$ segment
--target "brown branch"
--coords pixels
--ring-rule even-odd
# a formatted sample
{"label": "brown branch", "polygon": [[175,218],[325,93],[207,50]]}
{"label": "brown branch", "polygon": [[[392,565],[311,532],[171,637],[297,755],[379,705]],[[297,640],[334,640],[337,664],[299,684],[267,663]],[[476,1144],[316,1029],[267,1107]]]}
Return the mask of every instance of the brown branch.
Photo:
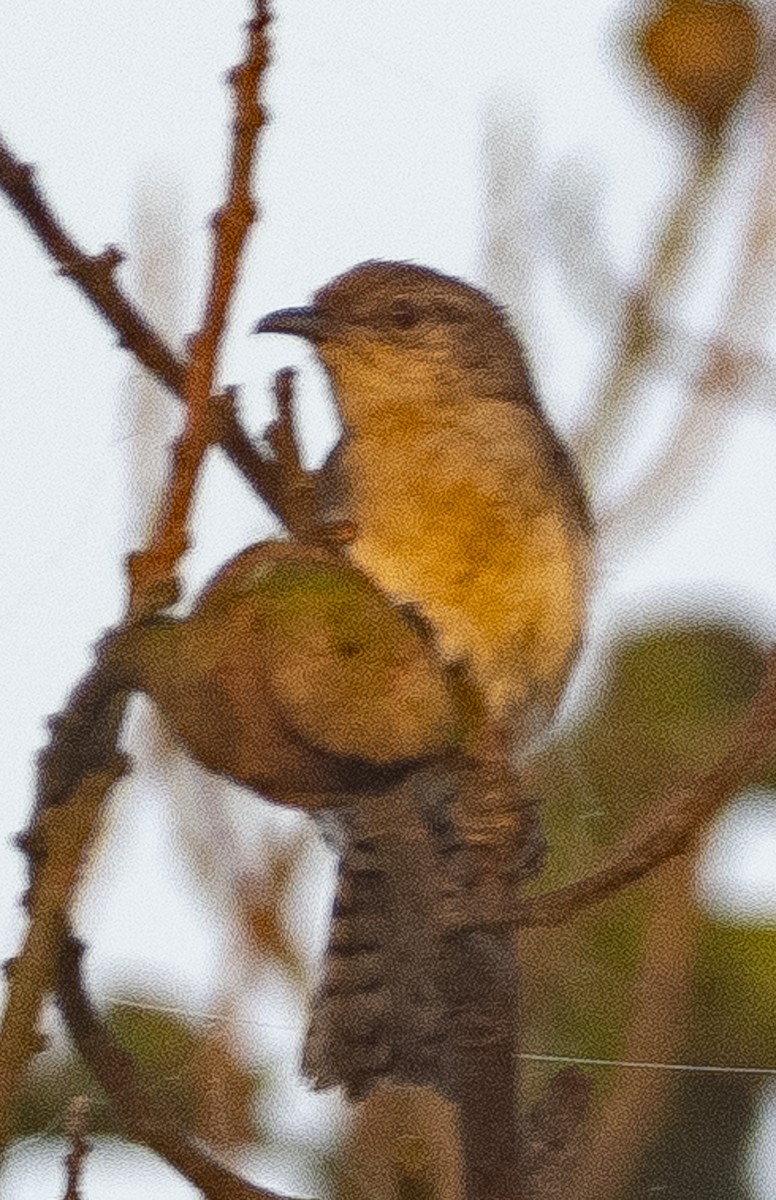
{"label": "brown branch", "polygon": [[[27,830],[16,839],[19,847],[28,857],[30,883],[24,901],[30,920],[21,951],[7,964],[8,986],[5,1009],[0,1026],[0,1149],[8,1138],[12,1102],[28,1064],[41,1047],[37,1026],[44,997],[52,986],[53,964],[63,919],[79,881],[81,866],[93,841],[98,814],[111,787],[127,771],[127,761],[115,748],[128,693],[122,681],[112,678],[98,656],[98,664],[74,690],[62,714],[50,720],[51,742],[39,755],[37,765],[36,803]],[[104,639],[102,650],[108,649],[111,639]]]}
{"label": "brown branch", "polygon": [[212,266],[202,326],[190,339],[183,389],[187,420],[182,434],[174,445],[171,483],[150,544],[142,553],[130,556],[128,567],[132,586],[131,605],[132,615],[143,615],[178,598],[174,573],[178,562],[189,546],[187,527],[196,484],[203,459],[215,436],[210,405],[227,318],[236,283],[242,251],[256,214],[250,188],[257,137],[265,117],[255,95],[269,60],[267,33],[269,14],[264,0],[255,0],[253,16],[249,24],[245,61],[231,73],[235,112],[226,201],[213,218]]}
{"label": "brown branch", "polygon": [[210,399],[210,412],[213,425],[212,436],[213,442],[218,444],[233,465],[276,516],[288,527],[289,521],[285,503],[286,492],[283,485],[282,471],[278,462],[263,451],[261,444],[249,436],[240,422],[236,404],[236,389],[228,388]]}
{"label": "brown branch", "polygon": [[76,1047],[93,1075],[109,1097],[129,1137],[146,1145],[168,1162],[195,1186],[207,1200],[282,1200],[278,1195],[251,1184],[225,1167],[197,1145],[196,1141],[173,1120],[140,1077],[131,1055],[118,1045],[99,1020],[87,996],[81,977],[82,944],[67,933],[62,939],[56,965],[57,983],[57,1001]]}
{"label": "brown branch", "polygon": [[282,483],[282,506],[286,516],[286,523],[290,533],[301,541],[321,541],[323,531],[317,517],[317,502],[314,478],[303,466],[294,409],[294,391],[295,371],[289,368],[277,372],[274,385],[277,414],[276,418],[266,431],[265,438],[270,447],[277,462]]}
{"label": "brown branch", "polygon": [[204,405],[210,392],[219,350],[248,232],[256,217],[256,207],[251,195],[251,179],[258,136],[266,121],[266,115],[256,98],[269,62],[269,46],[267,33],[270,17],[266,0],[254,0],[253,15],[247,26],[248,36],[245,59],[230,75],[235,111],[226,202],[213,217],[214,241],[211,280],[202,329],[196,337],[192,357],[195,364],[194,375],[201,389],[200,400]]}
{"label": "brown branch", "polygon": [[45,200],[37,184],[34,167],[17,159],[5,141],[0,137],[0,188],[28,224],[60,269],[60,273],[72,279],[86,298],[109,322],[117,332],[121,346],[131,350],[141,363],[175,393],[181,396],[184,384],[184,366],[124,294],[115,279],[115,271],[123,257],[115,247],[107,247],[101,254],[90,256],[74,241]]}
{"label": "brown branch", "polygon": [[80,1187],[83,1163],[91,1147],[85,1135],[90,1107],[88,1096],[74,1096],[69,1103],[66,1125],[70,1141],[70,1148],[65,1160],[67,1178],[64,1200],[82,1200],[83,1194]]}
{"label": "brown branch", "polygon": [[469,891],[448,898],[441,919],[447,930],[511,923],[521,926],[550,926],[565,923],[591,905],[596,904],[643,877],[663,863],[685,852],[695,834],[727,800],[756,777],[776,753],[776,648],[770,652],[763,681],[740,725],[729,750],[716,766],[687,783],[668,792],[656,808],[640,818],[614,848],[608,863],[588,876],[544,895],[523,899],[497,879],[489,876]]}
{"label": "brown branch", "polygon": [[[34,167],[19,160],[0,137],[0,188],[36,235],[61,272],[75,283],[86,298],[117,333],[120,346],[129,352],[180,399],[185,399],[187,384],[187,364],[177,356],[123,291],[116,278],[116,270],[122,259],[122,253],[112,245],[97,255],[88,255],[71,236],[44,197],[36,181]],[[280,507],[277,465],[266,458],[240,425],[232,395],[211,397],[213,440],[217,440],[230,460],[278,517],[285,517]],[[224,238],[234,238],[234,225],[223,221]],[[218,281],[219,295],[223,294],[223,274]],[[245,163],[245,151],[240,149],[241,161]],[[244,140],[239,131],[235,142]],[[258,16],[251,24],[256,27]]]}
{"label": "brown branch", "polygon": [[78,785],[65,806],[49,808],[39,814],[29,839],[41,861],[34,873],[34,888],[28,901],[30,919],[22,950],[7,966],[8,989],[0,1033],[0,1150],[8,1138],[12,1103],[29,1062],[41,1048],[38,1022],[44,996],[53,984],[53,962],[60,934],[63,913],[67,910],[79,878],[81,864],[93,840],[97,817],[108,791],[127,769],[124,759],[116,754],[111,766],[102,771],[87,774]]}
{"label": "brown branch", "polygon": [[661,806],[642,820],[616,847],[608,864],[585,878],[560,889],[521,903],[515,915],[520,925],[551,925],[563,923],[587,907],[603,899],[645,875],[662,863],[684,852],[695,833],[737,790],[749,783],[770,760],[776,750],[776,649],[770,653],[763,682],[728,751],[720,763],[688,784],[668,794]]}
{"label": "brown branch", "polygon": [[320,511],[319,492],[315,474],[307,471],[302,462],[299,433],[296,419],[294,388],[296,373],[292,368],[285,368],[276,373],[274,386],[277,414],[275,419],[265,431],[265,440],[273,455],[273,462],[276,466],[278,483],[277,502],[289,532],[298,540],[320,546],[335,553],[341,552],[347,543],[352,541],[355,531],[352,522],[322,519]]}
{"label": "brown branch", "polygon": [[465,930],[449,939],[445,964],[445,996],[449,1043],[446,1056],[445,1091],[456,1106],[467,1200],[501,1200],[518,1196],[522,1154],[522,1124],[519,1100],[519,1014],[516,1009],[519,981],[514,931],[508,928],[493,930]]}
{"label": "brown branch", "polygon": [[[186,529],[194,487],[204,453],[213,438],[210,398],[229,301],[234,286],[240,253],[253,213],[247,193],[256,135],[262,120],[254,92],[267,61],[266,29],[268,18],[264,2],[256,0],[245,62],[233,75],[237,109],[228,200],[216,223],[212,276],[202,330],[194,339],[190,361],[184,369],[119,291],[113,276],[120,257],[113,249],[93,259],[83,254],[67,235],[40,196],[31,170],[18,163],[0,141],[0,184],[27,219],[52,255],[117,329],[138,356],[186,401],[186,429],[175,449],[166,505],[149,548],[129,560],[130,590],[128,621],[166,606],[177,593],[176,567],[187,544]],[[0,1034],[0,1147],[7,1140],[12,1102],[28,1062],[40,1047],[37,1026],[44,995],[52,986],[55,958],[62,927],[107,791],[126,770],[126,761],[115,750],[128,693],[125,684],[111,679],[105,661],[75,690],[64,713],[52,723],[52,742],[39,759],[38,792],[31,824],[19,843],[29,857],[31,884],[26,900],[30,920],[21,954],[8,966],[9,988]],[[223,405],[218,415],[227,425],[233,410]]]}

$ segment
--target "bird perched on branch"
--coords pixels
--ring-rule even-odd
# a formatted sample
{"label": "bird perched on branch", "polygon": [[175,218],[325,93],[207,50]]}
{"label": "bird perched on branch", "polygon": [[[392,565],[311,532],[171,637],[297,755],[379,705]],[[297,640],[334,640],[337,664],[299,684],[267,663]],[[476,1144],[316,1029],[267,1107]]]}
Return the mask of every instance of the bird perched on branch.
{"label": "bird perched on branch", "polygon": [[389,596],[414,605],[432,628],[445,658],[465,661],[483,697],[493,725],[509,731],[512,744],[537,732],[554,712],[580,644],[590,560],[591,523],[580,481],[570,458],[540,408],[520,344],[502,309],[481,291],[453,277],[409,263],[373,261],[353,268],[320,290],[309,307],[280,310],[262,319],[256,331],[298,335],[311,342],[328,374],[344,429],[343,439],[321,473],[321,495],[329,516],[352,527],[348,554]]}
{"label": "bird perched on branch", "polygon": [[[296,335],[310,341],[328,374],[343,427],[342,439],[319,474],[319,515],[346,533],[346,553],[389,597],[416,610],[444,659],[461,665],[483,708],[469,756],[474,768],[453,780],[419,778],[401,794],[379,797],[371,811],[354,812],[343,844],[338,892],[322,985],[314,1002],[304,1057],[305,1072],[319,1087],[341,1082],[352,1096],[361,1095],[381,1078],[433,1084],[454,1095],[459,1081],[476,1069],[485,1023],[492,1052],[511,1063],[512,1019],[492,1004],[504,964],[514,960],[498,934],[454,948],[433,920],[451,886],[466,888],[489,871],[506,880],[507,889],[537,868],[544,847],[529,797],[517,796],[509,761],[547,724],[558,704],[580,644],[591,552],[591,521],[575,467],[538,404],[519,342],[503,311],[487,295],[459,280],[410,263],[374,261],[355,267],[320,290],[309,307],[280,310],[263,318],[255,331]],[[446,798],[443,823],[427,809],[435,789]],[[471,980],[465,996],[460,993],[460,978]]]}

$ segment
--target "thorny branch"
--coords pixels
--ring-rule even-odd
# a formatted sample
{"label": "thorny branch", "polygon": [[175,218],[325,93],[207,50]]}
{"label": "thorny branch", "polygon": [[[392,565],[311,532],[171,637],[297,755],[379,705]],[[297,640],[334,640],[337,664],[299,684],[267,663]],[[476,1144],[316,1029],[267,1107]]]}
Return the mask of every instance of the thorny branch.
{"label": "thorny branch", "polygon": [[[114,245],[93,256],[85,252],[68,232],[40,191],[33,167],[19,160],[0,136],[0,187],[54,260],[116,332],[121,347],[130,351],[144,367],[184,401],[192,385],[200,390],[209,373],[205,359],[194,380],[188,363],[177,356],[123,291],[115,276],[124,256]],[[206,308],[204,351],[212,366],[228,309],[228,293],[232,286],[242,245],[254,212],[247,192],[256,137],[265,119],[255,99],[256,83],[267,59],[265,28],[269,20],[265,5],[258,2],[250,28],[250,54],[232,78],[237,104],[229,202],[214,218],[218,264],[214,270],[212,296]],[[239,424],[233,393],[206,397],[210,408],[211,440],[218,442],[231,461],[277,516],[286,518],[279,495],[279,472],[276,463],[261,452]]]}
{"label": "thorny branch", "polygon": [[128,770],[127,760],[117,752],[116,744],[127,695],[97,670],[75,689],[64,713],[50,721],[52,743],[39,757],[36,801],[29,827],[16,841],[28,858],[30,882],[24,901],[30,920],[22,951],[5,965],[8,988],[0,1032],[0,1151],[7,1139],[11,1107],[28,1062],[41,1047],[37,1026],[43,997],[53,984],[53,961],[61,929],[63,913],[69,909],[78,881],[82,864],[93,841],[98,816],[109,790]]}
{"label": "thorny branch", "polygon": [[139,1079],[132,1057],[115,1041],[99,1020],[90,1003],[81,979],[82,944],[70,935],[65,935],[61,942],[57,964],[57,1001],[78,1050],[92,1073],[110,1098],[127,1133],[132,1139],[145,1144],[165,1159],[199,1189],[206,1200],[282,1200],[276,1194],[250,1184],[215,1160],[178,1124],[154,1097],[147,1083]]}
{"label": "thorny branch", "polygon": [[[227,202],[216,218],[213,267],[202,329],[192,341],[190,361],[181,364],[123,296],[113,277],[121,255],[111,249],[94,259],[83,254],[63,230],[38,193],[31,170],[16,161],[0,141],[0,183],[54,257],[119,332],[122,342],[186,401],[187,419],[183,435],[175,449],[165,507],[148,550],[129,559],[130,593],[126,622],[155,613],[177,595],[176,567],[187,544],[186,529],[193,492],[203,457],[217,430],[244,460],[250,457],[244,436],[239,430],[229,398],[217,405],[215,426],[212,419],[211,394],[229,302],[235,284],[240,253],[254,212],[248,191],[256,137],[264,119],[254,96],[268,59],[266,33],[269,17],[264,0],[256,0],[245,61],[232,75],[237,110]],[[54,984],[55,960],[65,918],[108,791],[128,766],[115,748],[129,691],[111,677],[99,653],[97,666],[75,690],[64,712],[51,722],[52,744],[40,755],[36,803],[30,826],[19,842],[29,861],[30,887],[26,897],[29,924],[23,948],[6,969],[9,986],[0,1034],[0,1148],[8,1139],[11,1106],[27,1064],[41,1046],[37,1026],[43,998]],[[261,464],[255,453],[251,462],[255,473]]]}
{"label": "thorny branch", "polygon": [[[256,0],[252,19],[248,24],[248,45],[244,62],[230,74],[235,106],[227,198],[213,218],[212,266],[202,326],[189,340],[189,357],[184,369],[183,394],[186,411],[186,425],[173,450],[173,463],[170,484],[150,546],[138,555],[131,556],[128,566],[132,586],[131,609],[134,616],[160,607],[157,589],[170,587],[176,565],[188,548],[187,528],[195,486],[206,451],[214,439],[214,427],[210,417],[210,403],[227,316],[237,278],[242,252],[256,212],[251,195],[251,177],[258,135],[264,123],[264,114],[257,100],[257,90],[270,57],[266,33],[270,17],[263,0]],[[175,593],[163,598],[161,606],[177,598]]]}

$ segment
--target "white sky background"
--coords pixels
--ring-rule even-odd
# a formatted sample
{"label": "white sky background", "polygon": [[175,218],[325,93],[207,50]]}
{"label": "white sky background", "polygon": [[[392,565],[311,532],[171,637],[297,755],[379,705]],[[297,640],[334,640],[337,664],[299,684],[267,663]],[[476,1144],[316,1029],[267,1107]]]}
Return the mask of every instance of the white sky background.
{"label": "white sky background", "polygon": [[[278,0],[268,102],[274,119],[262,143],[258,183],[262,222],[251,240],[226,350],[223,382],[241,384],[246,413],[259,426],[269,413],[268,380],[280,364],[306,364],[303,398],[309,411],[308,449],[317,460],[334,433],[325,395],[303,349],[287,340],[247,336],[263,311],[304,300],[328,277],[367,257],[410,258],[476,280],[481,269],[482,119],[488,103],[509,103],[534,131],[540,170],[548,173],[569,155],[601,168],[610,251],[625,276],[638,271],[645,235],[678,176],[681,146],[668,125],[663,131],[607,50],[613,17],[627,8],[610,0],[401,0]],[[94,637],[120,615],[123,597],[121,559],[127,548],[127,446],[122,404],[129,363],[106,328],[68,282],[58,278],[20,219],[0,200],[0,406],[2,433],[0,572],[0,729],[0,836],[23,826],[31,798],[31,755],[43,740],[42,718],[57,709],[85,667]],[[93,0],[3,0],[0,9],[0,127],[18,155],[41,166],[43,188],[79,241],[94,252],[110,241],[128,247],[138,186],[154,175],[179,196],[188,290],[182,298],[186,329],[198,320],[208,241],[206,219],[221,200],[229,99],[222,76],[242,52],[246,0],[137,0],[108,4]],[[598,619],[601,628],[678,591],[712,597],[734,592],[768,637],[776,633],[776,438],[769,414],[752,410],[743,418],[707,494],[632,562],[626,558],[604,577]],[[165,845],[163,812],[149,799],[121,811],[129,834],[110,888],[102,887],[88,930],[104,975],[161,970],[171,989],[206,1006],[215,942]],[[531,349],[548,408],[563,429],[582,411],[598,347],[588,328],[550,298],[541,309],[541,332]],[[199,581],[233,550],[270,528],[227,466],[215,463],[203,488],[190,578]],[[23,878],[18,855],[0,844],[0,959],[13,951],[22,926],[15,902]],[[707,286],[688,317],[701,330],[721,297],[722,267],[712,253],[704,276]],[[759,857],[753,869],[773,904],[776,884]]]}

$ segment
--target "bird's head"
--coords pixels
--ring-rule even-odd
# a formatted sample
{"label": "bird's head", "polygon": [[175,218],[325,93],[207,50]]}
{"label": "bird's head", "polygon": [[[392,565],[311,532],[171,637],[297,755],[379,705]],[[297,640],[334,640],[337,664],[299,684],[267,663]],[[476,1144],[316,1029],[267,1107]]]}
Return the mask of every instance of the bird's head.
{"label": "bird's head", "polygon": [[368,408],[412,402],[455,404],[469,397],[509,399],[525,404],[534,404],[522,351],[502,309],[484,293],[462,281],[429,268],[403,262],[368,261],[337,277],[316,293],[310,306],[276,311],[263,318],[254,331],[296,335],[307,339],[314,347],[332,379],[345,423],[358,423]]}

